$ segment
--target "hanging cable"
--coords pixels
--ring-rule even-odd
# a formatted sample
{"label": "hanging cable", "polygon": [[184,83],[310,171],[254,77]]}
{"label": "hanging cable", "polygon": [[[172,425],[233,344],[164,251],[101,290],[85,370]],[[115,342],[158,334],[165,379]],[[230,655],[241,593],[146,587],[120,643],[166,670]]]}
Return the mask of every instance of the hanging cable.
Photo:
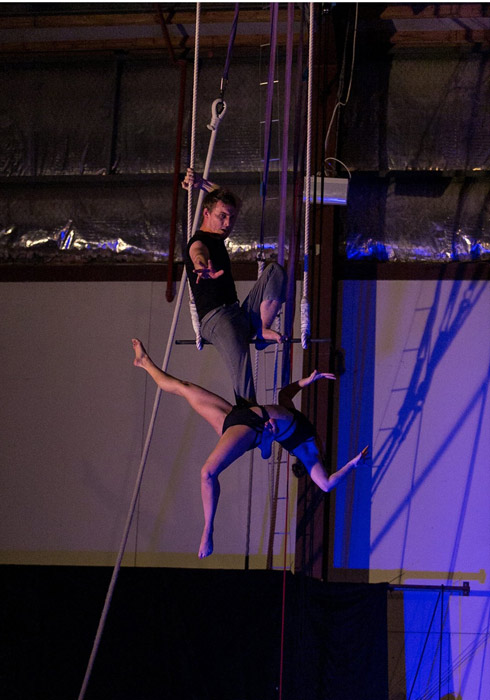
{"label": "hanging cable", "polygon": [[281,633],[280,656],[279,683],[279,687],[278,700],[282,700],[284,665],[285,628],[286,616],[286,584],[287,562],[287,538],[289,530],[288,518],[289,512],[289,490],[290,482],[289,478],[290,460],[290,456],[288,453],[286,469],[286,490],[285,513],[284,531],[285,535],[285,539],[283,563],[283,578],[282,595],[281,618]]}
{"label": "hanging cable", "polygon": [[[293,201],[289,240],[289,253],[287,267],[287,285],[286,300],[284,312],[284,333],[288,338],[292,338],[293,334],[296,300],[296,276],[297,262],[299,255],[299,246],[303,197],[303,185],[304,131],[304,107],[303,92],[304,74],[303,67],[305,15],[305,8],[302,4],[297,53],[295,84],[296,103],[294,113],[293,162]],[[285,386],[291,382],[291,364],[292,344],[291,352],[284,355],[282,373],[281,386]]]}
{"label": "hanging cable", "polygon": [[177,126],[172,193],[172,197],[171,218],[169,232],[169,247],[167,269],[167,277],[166,298],[168,302],[172,302],[174,297],[173,284],[175,244],[177,225],[178,196],[180,189],[180,172],[183,128],[183,116],[184,112],[187,72],[187,61],[183,58],[177,59],[172,44],[166,21],[160,3],[156,3],[156,8],[164,40],[167,46],[172,64],[180,67],[180,82]]}
{"label": "hanging cable", "polygon": [[285,239],[286,217],[288,194],[287,190],[288,170],[289,122],[290,117],[291,87],[293,44],[294,16],[295,10],[294,3],[288,3],[288,12],[286,54],[285,78],[284,83],[285,87],[283,117],[282,151],[281,156],[280,199],[280,211],[278,241],[278,260],[279,264],[284,265],[285,252]]}
{"label": "hanging cable", "polygon": [[[191,118],[191,130],[189,167],[194,170],[195,158],[196,126],[197,118],[197,100],[199,65],[200,22],[200,3],[196,3],[196,10],[195,36],[194,49],[194,60],[193,83]],[[199,318],[193,294],[189,284],[189,309],[196,340],[196,346],[198,350],[202,350],[203,345],[202,341]],[[189,241],[192,236],[194,231],[192,210],[193,190],[192,186],[188,188],[187,211],[187,240]]]}
{"label": "hanging cable", "polygon": [[[270,141],[272,118],[272,111],[274,84],[276,50],[277,46],[277,21],[278,13],[277,2],[270,7],[270,53],[267,88],[266,111],[264,122],[264,157],[263,176],[261,186],[261,193],[262,201],[260,235],[257,256],[257,279],[261,276],[265,267],[265,257],[263,252],[264,244],[265,213],[266,195],[270,158]],[[249,556],[249,546],[251,523],[252,490],[253,482],[253,457],[251,453],[249,469],[249,486],[247,520],[246,554],[245,556],[246,568],[248,568]],[[259,352],[255,348],[254,379],[254,386],[257,386],[259,363]],[[276,378],[275,376],[274,394],[276,390]]]}
{"label": "hanging cable", "polygon": [[[135,484],[119,549],[106,596],[98,627],[84,677],[78,700],[83,700],[87,689],[100,643],[121,565],[122,560],[126,547],[130,529],[134,515],[143,477],[161,395],[161,389],[157,386],[152,413],[141,457]],[[171,350],[174,340],[184,292],[186,280],[185,268],[184,268],[173,318],[167,342],[167,346],[162,366],[163,371],[167,371]]]}
{"label": "hanging cable", "polygon": [[259,269],[259,278],[265,266],[264,253],[265,219],[265,210],[267,194],[267,188],[269,172],[270,156],[271,127],[272,123],[272,111],[274,84],[277,40],[277,31],[278,3],[272,3],[270,9],[270,55],[268,77],[268,85],[266,103],[266,108],[264,126],[264,156],[263,175],[261,185],[261,196],[262,200],[259,244],[257,258]]}
{"label": "hanging cable", "polygon": [[[247,512],[246,541],[245,546],[245,570],[249,569],[250,538],[251,528],[252,504],[253,479],[254,461],[254,450],[250,450],[249,467],[249,480],[248,489]],[[259,352],[255,347],[254,362],[254,375],[253,379],[255,388],[257,386],[259,366]]]}
{"label": "hanging cable", "polygon": [[171,218],[169,236],[169,247],[167,268],[167,282],[166,297],[168,302],[172,302],[174,297],[173,286],[174,259],[177,224],[177,219],[178,197],[180,189],[180,171],[182,144],[183,122],[187,73],[187,63],[181,59],[180,64],[180,86],[177,128],[176,146],[174,162],[174,170],[172,196],[172,201]]}
{"label": "hanging cable", "polygon": [[[337,101],[334,107],[327,130],[324,145],[324,164],[329,160],[338,160],[334,158],[327,158],[327,150],[328,142],[332,126],[337,112],[341,107],[345,107],[349,101],[352,84],[356,52],[358,16],[358,3],[356,3],[355,10],[355,14],[352,44],[352,51],[349,81],[347,91],[345,96],[342,100],[342,95],[344,84],[345,63],[346,59],[345,57],[347,41],[345,42],[343,60],[340,76]],[[345,167],[350,176],[350,172],[346,165],[340,161],[337,161]]]}
{"label": "hanging cable", "polygon": [[[228,76],[236,33],[239,13],[239,3],[235,7],[234,19],[228,45],[227,57],[220,85],[220,97],[213,102],[211,110],[211,121],[207,126],[211,134],[203,175],[203,179],[208,179],[218,127],[226,112],[227,106],[224,100],[224,95],[228,81]],[[198,225],[204,197],[204,190],[200,190],[192,226],[190,224],[192,217],[192,188],[189,188],[188,209],[188,241],[195,234]],[[196,346],[198,350],[202,350],[203,344],[199,319],[191,288],[189,283],[189,306],[192,323],[196,339]],[[195,57],[192,118],[195,118],[197,102],[197,75],[196,66],[198,62],[198,53]],[[195,121],[191,133],[190,167],[194,169],[195,141]],[[198,43],[198,28],[196,19],[196,46]]]}
{"label": "hanging cable", "polygon": [[230,34],[226,59],[220,86],[220,99],[224,100],[225,91],[228,83],[228,76],[231,63],[232,53],[236,35],[239,15],[239,3],[236,3],[235,8],[234,17]]}
{"label": "hanging cable", "polygon": [[309,284],[310,227],[310,219],[311,155],[312,125],[312,104],[313,70],[314,32],[314,2],[309,3],[309,36],[308,69],[307,112],[307,132],[305,178],[305,217],[304,250],[303,293],[301,304],[301,332],[302,348],[307,349],[310,336],[310,320],[308,296]]}

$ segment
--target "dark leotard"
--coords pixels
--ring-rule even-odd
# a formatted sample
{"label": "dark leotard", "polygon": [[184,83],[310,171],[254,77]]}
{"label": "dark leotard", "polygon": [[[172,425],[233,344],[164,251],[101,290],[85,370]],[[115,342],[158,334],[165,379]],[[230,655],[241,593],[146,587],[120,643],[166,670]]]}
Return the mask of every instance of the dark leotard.
{"label": "dark leotard", "polygon": [[[244,425],[251,428],[255,431],[256,435],[254,442],[249,449],[252,449],[260,444],[261,437],[263,432],[265,423],[269,420],[269,415],[266,409],[262,406],[258,406],[261,410],[262,416],[259,415],[248,406],[235,405],[225,419],[223,425],[222,434],[230,427],[234,425]],[[283,439],[279,436],[273,438],[286,450],[291,452],[304,442],[308,440],[316,437],[316,432],[314,427],[304,414],[295,409],[288,409],[292,415],[292,419],[290,425],[281,433],[288,436]],[[292,427],[294,431],[287,435]]]}
{"label": "dark leotard", "polygon": [[235,405],[228,414],[225,419],[223,425],[222,433],[232,426],[237,425],[243,425],[251,428],[255,431],[256,435],[254,442],[248,449],[252,449],[257,446],[260,442],[265,423],[269,420],[269,415],[267,411],[263,406],[259,406],[263,416],[259,415],[249,407],[244,405]]}
{"label": "dark leotard", "polygon": [[287,434],[292,426],[294,426],[293,432],[283,439],[279,436],[274,438],[286,451],[291,452],[301,444],[312,438],[316,439],[316,431],[313,425],[303,413],[294,408],[293,409],[289,409],[293,415],[292,421],[283,434]]}

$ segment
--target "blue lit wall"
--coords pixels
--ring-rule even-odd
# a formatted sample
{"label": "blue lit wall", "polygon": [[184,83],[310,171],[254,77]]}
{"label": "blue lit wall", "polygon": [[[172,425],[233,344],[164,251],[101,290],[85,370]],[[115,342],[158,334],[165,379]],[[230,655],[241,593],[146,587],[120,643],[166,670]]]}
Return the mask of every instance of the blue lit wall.
{"label": "blue lit wall", "polygon": [[490,283],[483,281],[350,281],[343,284],[343,347],[346,354],[346,371],[341,380],[339,443],[339,465],[362,443],[372,444],[372,465],[360,468],[335,496],[334,568],[369,570],[369,581],[409,585],[458,586],[468,580],[471,590],[470,597],[419,591],[404,594],[404,625],[407,698],[449,697],[482,700],[489,697],[490,666],[486,649],[489,628],[490,592],[488,573],[490,562],[490,405],[488,399],[490,372]]}

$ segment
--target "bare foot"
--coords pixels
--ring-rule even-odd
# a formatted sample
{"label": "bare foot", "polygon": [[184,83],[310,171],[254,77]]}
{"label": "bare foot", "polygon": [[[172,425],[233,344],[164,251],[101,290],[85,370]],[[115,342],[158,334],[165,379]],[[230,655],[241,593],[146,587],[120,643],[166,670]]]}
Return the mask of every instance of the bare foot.
{"label": "bare foot", "polygon": [[148,357],[147,353],[144,347],[139,339],[133,338],[132,341],[133,348],[134,348],[135,356],[133,364],[138,367],[144,367],[145,361]]}
{"label": "bare foot", "polygon": [[198,556],[200,559],[205,558],[211,555],[213,551],[213,539],[212,535],[207,535],[203,533],[199,549]]}

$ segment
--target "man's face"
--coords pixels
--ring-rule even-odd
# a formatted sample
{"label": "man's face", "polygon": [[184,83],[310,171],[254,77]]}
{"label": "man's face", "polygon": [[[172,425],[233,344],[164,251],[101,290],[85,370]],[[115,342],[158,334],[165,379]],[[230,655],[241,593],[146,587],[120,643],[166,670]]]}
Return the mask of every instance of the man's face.
{"label": "man's face", "polygon": [[203,212],[203,223],[200,230],[211,233],[218,234],[223,238],[227,237],[231,234],[236,218],[236,209],[231,205],[218,201],[212,210],[205,208]]}

